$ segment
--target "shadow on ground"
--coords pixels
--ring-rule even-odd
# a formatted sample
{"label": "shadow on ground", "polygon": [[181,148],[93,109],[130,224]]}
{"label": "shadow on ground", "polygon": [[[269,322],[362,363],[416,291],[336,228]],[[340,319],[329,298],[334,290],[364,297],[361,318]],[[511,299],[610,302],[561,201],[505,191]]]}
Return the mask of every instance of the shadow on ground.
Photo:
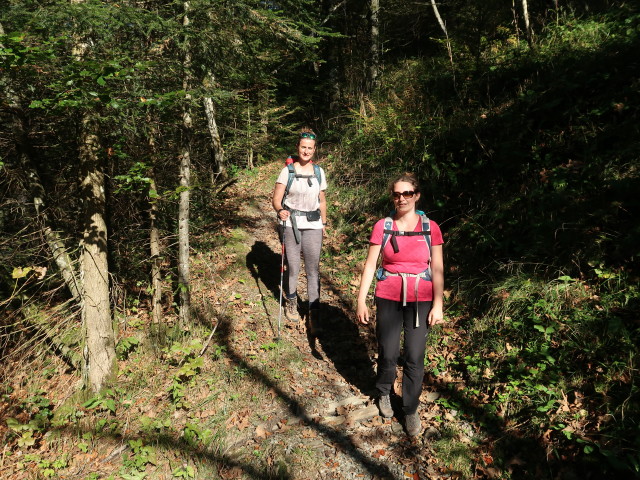
{"label": "shadow on ground", "polygon": [[356,387],[364,394],[372,396],[375,388],[375,372],[369,348],[358,327],[351,319],[347,317],[342,309],[331,305],[323,305],[321,322],[322,330],[317,339],[327,357],[333,364],[337,372],[350,384]]}

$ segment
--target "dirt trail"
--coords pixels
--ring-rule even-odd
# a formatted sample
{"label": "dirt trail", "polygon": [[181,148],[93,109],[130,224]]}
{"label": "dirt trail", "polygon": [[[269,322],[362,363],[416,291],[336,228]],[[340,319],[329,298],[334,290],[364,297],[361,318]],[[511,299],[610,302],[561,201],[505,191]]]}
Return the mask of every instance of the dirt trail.
{"label": "dirt trail", "polygon": [[[235,294],[247,299],[255,299],[251,316],[235,311],[230,318],[230,355],[255,354],[255,347],[248,344],[246,331],[255,332],[269,348],[293,348],[302,359],[301,363],[282,365],[280,379],[263,379],[274,401],[255,406],[264,422],[239,434],[234,441],[235,448],[247,448],[259,441],[262,451],[283,451],[287,454],[295,454],[297,447],[314,453],[302,463],[305,471],[290,467],[285,478],[370,478],[391,479],[414,478],[440,478],[431,458],[428,438],[435,432],[428,427],[429,409],[423,408],[423,436],[409,441],[397,419],[387,420],[380,417],[372,398],[374,391],[375,344],[372,330],[360,328],[353,321],[352,296],[333,284],[330,276],[322,275],[321,310],[323,330],[316,339],[310,337],[303,322],[297,325],[288,324],[282,315],[280,347],[271,343],[277,334],[281,249],[275,229],[274,215],[270,202],[272,182],[279,167],[273,164],[254,177],[242,179],[230,189],[227,205],[238,210],[237,224],[246,234],[246,271],[237,270],[237,278],[249,275],[250,280],[237,283],[233,286]],[[302,276],[298,294],[304,298],[307,289]],[[238,207],[237,198],[243,199]]]}

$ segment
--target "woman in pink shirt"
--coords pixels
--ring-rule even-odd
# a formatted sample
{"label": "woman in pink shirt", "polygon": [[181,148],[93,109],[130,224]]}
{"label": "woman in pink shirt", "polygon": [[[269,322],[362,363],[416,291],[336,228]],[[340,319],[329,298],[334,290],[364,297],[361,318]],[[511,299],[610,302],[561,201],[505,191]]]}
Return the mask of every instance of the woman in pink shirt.
{"label": "woman in pink shirt", "polygon": [[390,396],[396,375],[396,367],[400,351],[401,332],[404,331],[404,359],[402,389],[402,400],[406,432],[414,437],[422,431],[418,409],[424,373],[424,359],[427,334],[430,326],[443,323],[443,300],[444,278],[442,236],[439,226],[433,220],[423,225],[424,216],[417,212],[416,205],[420,198],[419,182],[413,174],[405,173],[392,181],[390,190],[395,208],[391,221],[385,226],[385,219],[379,220],[374,226],[370,241],[367,259],[363,269],[357,301],[357,320],[366,325],[370,320],[370,313],[366,301],[371,284],[376,273],[378,258],[382,254],[382,263],[377,275],[378,280],[375,288],[376,320],[376,332],[378,343],[378,364],[376,386],[379,396],[379,408],[382,416],[389,418],[393,416]]}

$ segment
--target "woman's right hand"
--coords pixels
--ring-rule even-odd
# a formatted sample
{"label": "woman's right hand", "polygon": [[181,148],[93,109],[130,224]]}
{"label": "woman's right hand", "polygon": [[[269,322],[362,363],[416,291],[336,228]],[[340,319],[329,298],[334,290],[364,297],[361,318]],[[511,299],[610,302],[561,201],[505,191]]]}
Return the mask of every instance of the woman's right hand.
{"label": "woman's right hand", "polygon": [[381,249],[381,245],[370,244],[367,256],[360,281],[360,285],[357,298],[357,305],[356,314],[358,322],[363,325],[368,325],[370,320],[369,311],[366,301],[367,295],[373,279],[375,272],[377,260]]}
{"label": "woman's right hand", "polygon": [[279,219],[284,222],[285,221],[289,218],[290,214],[289,210],[283,209],[279,211],[278,216]]}

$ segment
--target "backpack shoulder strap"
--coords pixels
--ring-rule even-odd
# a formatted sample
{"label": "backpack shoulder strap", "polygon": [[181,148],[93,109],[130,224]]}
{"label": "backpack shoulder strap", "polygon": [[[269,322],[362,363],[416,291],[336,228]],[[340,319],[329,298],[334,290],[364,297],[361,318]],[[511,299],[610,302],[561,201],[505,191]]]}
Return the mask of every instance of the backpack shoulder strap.
{"label": "backpack shoulder strap", "polygon": [[432,255],[431,240],[430,221],[428,217],[427,217],[423,212],[421,216],[422,222],[422,233],[426,241],[429,253],[429,260],[428,267],[426,272],[431,280],[431,265]]}
{"label": "backpack shoulder strap", "polygon": [[391,216],[389,216],[385,218],[384,225],[384,230],[381,248],[384,249],[384,248],[388,242],[391,235],[393,220]]}
{"label": "backpack shoulder strap", "polygon": [[314,173],[318,181],[319,186],[321,186],[322,182],[322,176],[320,166],[315,163],[311,164],[313,165]]}
{"label": "backpack shoulder strap", "polygon": [[[384,224],[383,237],[381,247],[381,253],[385,247],[388,242],[390,237],[392,237],[392,232],[393,220],[391,214],[385,218]],[[392,239],[392,246],[395,243]],[[395,252],[395,247],[394,250]]]}
{"label": "backpack shoulder strap", "polygon": [[296,176],[296,172],[293,163],[289,163],[291,164],[287,164],[288,174],[288,178],[287,183],[285,187],[285,191],[283,197],[282,202],[284,202],[284,200],[287,196],[289,192],[291,185],[293,181]]}
{"label": "backpack shoulder strap", "polygon": [[430,258],[431,256],[431,237],[430,224],[430,220],[422,211],[421,215],[422,229],[422,233],[426,241],[429,252]]}

